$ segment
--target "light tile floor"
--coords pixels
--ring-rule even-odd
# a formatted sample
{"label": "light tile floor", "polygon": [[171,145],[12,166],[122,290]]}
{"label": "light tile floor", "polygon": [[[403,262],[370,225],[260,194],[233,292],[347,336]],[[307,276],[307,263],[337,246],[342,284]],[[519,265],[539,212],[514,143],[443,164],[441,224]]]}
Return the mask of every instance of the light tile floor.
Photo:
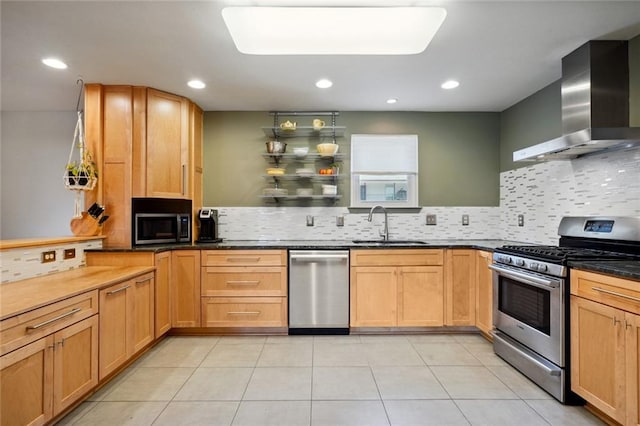
{"label": "light tile floor", "polygon": [[347,336],[168,337],[61,421],[60,425],[242,425],[253,426],[424,425],[603,425],[584,408],[563,406],[494,354],[490,343],[474,333],[437,335]]}

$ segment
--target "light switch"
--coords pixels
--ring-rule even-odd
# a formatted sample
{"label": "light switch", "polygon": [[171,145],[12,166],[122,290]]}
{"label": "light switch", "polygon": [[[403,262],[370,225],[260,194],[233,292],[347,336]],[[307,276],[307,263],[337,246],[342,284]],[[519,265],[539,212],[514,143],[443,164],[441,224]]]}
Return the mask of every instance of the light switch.
{"label": "light switch", "polygon": [[306,226],[314,226],[314,216],[310,215],[307,215],[306,218]]}

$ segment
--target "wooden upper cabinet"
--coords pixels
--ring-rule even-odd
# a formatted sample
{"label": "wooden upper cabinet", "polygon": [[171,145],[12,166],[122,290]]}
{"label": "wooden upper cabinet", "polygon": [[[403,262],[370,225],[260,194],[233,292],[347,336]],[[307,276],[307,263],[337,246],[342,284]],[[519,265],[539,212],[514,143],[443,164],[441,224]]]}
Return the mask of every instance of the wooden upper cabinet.
{"label": "wooden upper cabinet", "polygon": [[146,194],[150,197],[179,198],[190,198],[190,183],[189,176],[191,168],[190,161],[188,114],[189,114],[189,103],[187,99],[182,97],[152,89],[147,89],[146,124]]}
{"label": "wooden upper cabinet", "polygon": [[[114,248],[131,248],[131,197],[179,198],[193,200],[194,214],[202,205],[202,132],[203,114],[201,109],[186,98],[149,88],[138,86],[87,84],[85,88],[85,126],[86,142],[98,167],[99,176],[96,188],[85,193],[85,205],[89,206],[95,202],[105,205],[105,213],[111,217],[104,225],[103,232],[107,237],[103,246]],[[195,213],[193,225],[198,225]]]}

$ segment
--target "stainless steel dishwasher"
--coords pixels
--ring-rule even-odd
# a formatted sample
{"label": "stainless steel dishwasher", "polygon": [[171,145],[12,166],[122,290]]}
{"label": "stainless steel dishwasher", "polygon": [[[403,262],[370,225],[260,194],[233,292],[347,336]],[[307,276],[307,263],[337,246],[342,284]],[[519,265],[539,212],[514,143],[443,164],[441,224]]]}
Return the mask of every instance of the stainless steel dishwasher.
{"label": "stainless steel dishwasher", "polygon": [[349,250],[289,250],[289,334],[349,334]]}

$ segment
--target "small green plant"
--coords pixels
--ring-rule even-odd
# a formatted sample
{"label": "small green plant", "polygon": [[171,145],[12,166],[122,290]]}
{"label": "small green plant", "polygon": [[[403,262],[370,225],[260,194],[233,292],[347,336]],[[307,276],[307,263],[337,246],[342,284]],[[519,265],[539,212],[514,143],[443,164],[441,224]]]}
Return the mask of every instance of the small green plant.
{"label": "small green plant", "polygon": [[74,186],[85,186],[89,184],[93,184],[98,177],[98,173],[96,163],[94,162],[90,153],[85,152],[84,158],[80,163],[74,161],[66,165],[68,184]]}

